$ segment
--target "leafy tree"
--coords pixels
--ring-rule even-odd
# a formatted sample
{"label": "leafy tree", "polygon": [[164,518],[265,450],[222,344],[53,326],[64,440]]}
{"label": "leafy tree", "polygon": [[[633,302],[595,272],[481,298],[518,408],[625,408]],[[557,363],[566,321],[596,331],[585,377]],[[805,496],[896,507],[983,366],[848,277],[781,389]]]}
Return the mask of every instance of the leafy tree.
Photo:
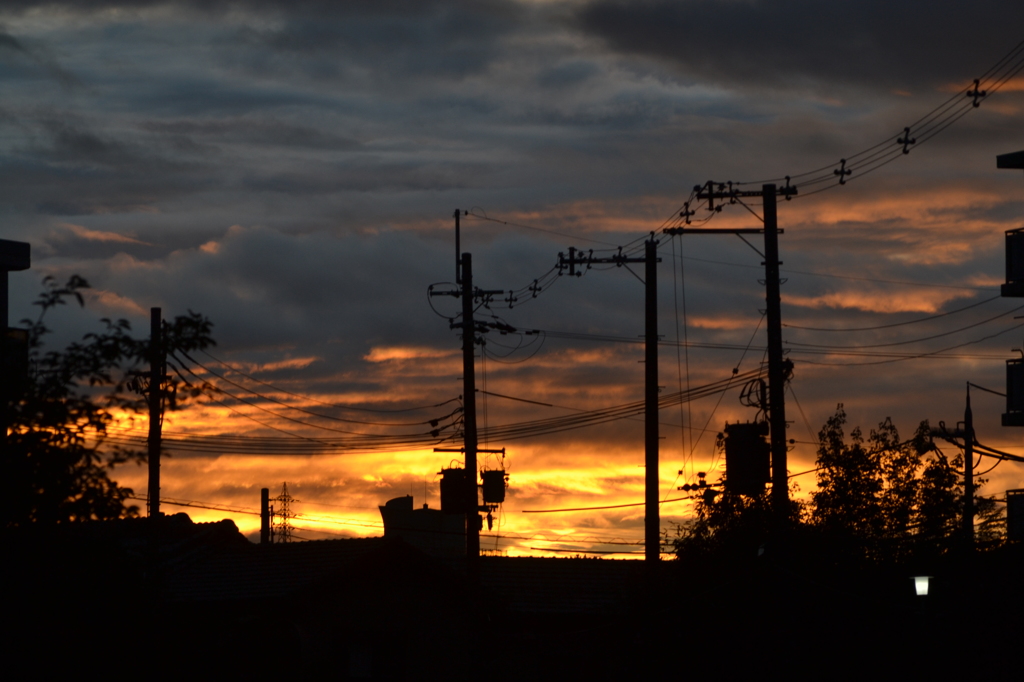
{"label": "leafy tree", "polygon": [[[928,421],[921,422],[911,439],[902,440],[896,427],[888,417],[865,437],[859,427],[846,435],[846,414],[841,404],[819,432],[817,487],[806,504],[792,502],[789,543],[814,545],[815,559],[834,564],[883,563],[938,556],[959,542],[963,495],[962,454],[949,458],[932,444]],[[696,518],[679,529],[674,545],[679,558],[730,562],[755,558],[758,549],[772,534],[772,509],[767,495],[749,497],[726,493],[706,495],[695,504]],[[975,497],[980,523],[978,541],[993,540],[999,536],[998,509],[991,500]],[[978,486],[986,481],[975,479]]]}
{"label": "leafy tree", "polygon": [[[51,276],[44,279],[44,290],[35,304],[42,308],[37,320],[27,320],[30,367],[29,380],[22,393],[13,399],[8,409],[9,433],[0,464],[0,492],[4,527],[9,528],[33,524],[57,524],[118,518],[137,514],[137,507],[124,504],[134,491],[117,484],[111,477],[114,468],[124,463],[145,461],[146,453],[108,440],[108,429],[115,421],[112,409],[140,413],[147,411],[146,397],[130,392],[129,385],[140,369],[149,364],[149,339],[135,339],[126,320],[103,319],[104,332],[88,334],[62,351],[44,350],[44,339],[51,331],[44,323],[47,314],[70,299],[84,305],[82,291],[90,286],[83,278],[74,275],[62,287]],[[203,349],[214,343],[210,335],[212,323],[203,316],[192,312],[165,324],[163,337],[167,351]]]}
{"label": "leafy tree", "polygon": [[844,432],[846,416],[841,406],[834,415],[830,417],[819,434],[818,463],[818,490],[811,494],[813,503],[811,518],[814,523],[828,532],[844,534],[853,538],[863,539],[879,535],[883,525],[881,498],[883,483],[881,473],[881,453],[866,446],[861,430],[857,427],[850,435],[851,443],[847,445]]}
{"label": "leafy tree", "polygon": [[[840,404],[835,414],[826,423],[819,435],[818,466],[818,490],[811,495],[810,520],[833,544],[859,556],[877,561],[903,560],[911,556],[933,555],[948,551],[959,539],[964,489],[962,454],[949,459],[931,443],[929,423],[922,421],[911,440],[902,441],[896,428],[888,417],[864,439],[859,428],[850,433],[850,444],[844,438],[845,412]],[[978,497],[977,504],[986,509],[992,505]],[[985,484],[985,479],[974,479],[977,486]]]}
{"label": "leafy tree", "polygon": [[932,459],[925,464],[921,473],[918,500],[916,537],[918,550],[927,554],[939,554],[949,547],[950,539],[959,535],[961,527],[963,495],[963,477],[956,471],[963,468],[963,457],[959,453],[951,460],[938,450],[934,450]]}
{"label": "leafy tree", "polygon": [[[712,563],[714,570],[722,570],[726,565],[751,562],[762,554],[776,529],[775,511],[768,490],[756,496],[743,495],[727,490],[718,490],[710,486],[695,500],[695,518],[679,527],[673,543],[677,556],[682,559]],[[801,503],[793,497],[797,489],[794,484],[791,490],[787,524],[789,528],[799,527],[804,511]],[[720,437],[718,447],[725,448]]]}
{"label": "leafy tree", "polygon": [[742,561],[756,557],[759,545],[763,543],[771,527],[771,516],[770,503],[766,495],[749,497],[729,492],[719,494],[708,489],[695,503],[696,518],[678,529],[678,534],[674,542],[676,553],[681,558],[696,560],[722,560],[727,562]]}

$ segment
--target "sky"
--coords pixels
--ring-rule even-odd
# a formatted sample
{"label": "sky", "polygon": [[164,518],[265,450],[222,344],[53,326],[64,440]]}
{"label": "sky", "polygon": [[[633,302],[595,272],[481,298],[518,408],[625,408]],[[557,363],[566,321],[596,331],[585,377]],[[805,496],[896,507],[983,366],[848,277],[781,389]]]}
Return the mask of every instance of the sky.
{"label": "sky", "polygon": [[[478,1],[33,2],[9,0],[0,8],[0,237],[31,242],[33,269],[10,275],[12,323],[31,316],[43,276],[83,275],[92,285],[85,309],[63,308],[48,319],[55,348],[100,326],[99,318],[127,318],[141,337],[155,305],[169,318],[196,310],[212,319],[217,346],[186,364],[226,393],[166,416],[166,434],[211,444],[207,452],[172,447],[162,469],[163,497],[241,511],[178,507],[198,521],[232,517],[245,533],[257,531],[259,488],[289,486],[303,539],[380,534],[379,505],[401,494],[438,507],[438,471],[460,455],[420,450],[308,456],[309,439],[350,438],[315,426],[370,433],[422,433],[423,422],[450,414],[462,392],[456,298],[427,296],[454,281],[454,210],[462,210],[461,250],[472,253],[475,283],[485,289],[525,292],[510,306],[497,300],[477,313],[536,335],[490,333],[476,366],[481,427],[494,427],[634,402],[643,398],[643,269],[595,268],[576,279],[551,270],[570,245],[607,254],[635,248],[654,231],[659,241],[660,382],[666,395],[757,369],[764,355],[762,244],[727,235],[668,237],[695,185],[793,177],[799,195],[779,204],[784,340],[795,367],[787,404],[792,474],[814,469],[816,433],[840,403],[864,432],[889,417],[908,438],[921,420],[951,425],[962,419],[966,383],[1004,391],[1005,362],[1023,345],[1016,299],[997,298],[1004,275],[1004,233],[1024,220],[1023,173],[996,169],[995,155],[1024,150],[1024,76],[1016,74],[942,130],[915,124],[948,101],[961,108],[967,89],[1021,43],[1024,4],[978,0],[965,22],[962,3],[762,1]],[[506,452],[509,496],[482,546],[511,553],[641,552],[642,506],[535,514],[525,512],[634,504],[643,501],[643,420],[635,418],[544,435],[481,443]],[[702,470],[714,481],[723,471],[716,436],[728,422],[753,420],[757,411],[740,404],[738,383],[726,392],[661,410],[661,499],[675,501]],[[979,441],[1024,455],[1019,430],[1001,427],[1002,397],[972,392]],[[257,456],[221,452],[214,436],[291,438],[297,453]],[[713,213],[694,201],[692,220],[713,227],[756,228],[757,199]],[[988,474],[985,495],[1024,487],[1024,466],[1006,462]],[[668,534],[693,512],[690,501],[664,502],[661,523]],[[146,470],[127,465],[114,476],[142,494]],[[853,160],[875,145],[892,161],[873,170]],[[815,488],[813,473],[794,477],[803,497]],[[910,126],[914,141],[903,155],[896,139]],[[118,427],[145,434],[145,419]]]}

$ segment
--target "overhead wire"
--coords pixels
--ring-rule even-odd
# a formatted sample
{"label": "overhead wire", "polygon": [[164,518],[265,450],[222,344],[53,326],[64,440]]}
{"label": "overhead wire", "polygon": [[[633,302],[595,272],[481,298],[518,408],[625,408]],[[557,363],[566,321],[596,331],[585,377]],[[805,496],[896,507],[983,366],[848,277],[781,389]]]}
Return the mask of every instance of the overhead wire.
{"label": "overhead wire", "polygon": [[[948,358],[952,356],[942,355],[948,351],[983,342],[1023,327],[1023,323],[984,337],[934,351],[916,354],[896,355],[879,353],[874,355],[889,358],[884,360],[856,363],[838,363],[816,362],[802,358],[801,362],[809,364],[828,366],[864,366],[894,363],[909,360],[936,357]],[[801,349],[795,348],[790,352],[811,353],[816,352],[820,354],[833,355],[871,355],[868,353],[856,353],[852,351],[834,351],[815,349]]]}
{"label": "overhead wire", "polygon": [[[932,288],[939,288],[961,290],[993,291],[999,288],[991,286],[980,286],[961,284],[943,284],[923,282],[917,282],[906,280],[895,280],[857,276],[788,269],[780,268],[780,273],[787,275],[800,275],[856,281],[863,281],[888,284],[894,284]],[[753,265],[744,263],[735,263],[691,256],[680,256],[681,259],[747,269],[762,270],[762,266]]]}
{"label": "overhead wire", "polygon": [[[331,421],[372,426],[421,426],[429,424],[435,427],[441,421],[447,419],[461,411],[461,407],[448,414],[438,418],[412,422],[377,422],[344,418],[327,415],[296,406],[255,391],[216,372],[191,357],[187,352],[178,350],[186,359],[212,376],[226,382],[239,389],[247,392],[255,397],[291,410],[314,417]],[[221,391],[228,395],[232,395],[225,391]],[[233,396],[237,400],[241,400]]]}
{"label": "overhead wire", "polygon": [[861,327],[828,328],[804,326],[782,323],[782,327],[801,330],[824,332],[845,332],[870,331],[886,329],[929,321],[957,314],[980,306],[1002,298],[1002,295],[997,295],[960,308],[929,316],[902,322],[880,325]]}
{"label": "overhead wire", "polygon": [[[271,456],[316,456],[404,451],[427,448],[451,441],[457,435],[437,436],[426,434],[389,435],[385,434],[361,434],[357,437],[333,439],[254,437],[207,435],[178,435],[166,434],[163,439],[167,448],[179,451],[224,454],[255,454]],[[480,430],[479,437],[491,441],[530,438],[608,423],[642,414],[644,410],[643,400],[567,415],[487,427]],[[718,381],[696,387],[689,391],[659,396],[659,409],[674,406],[679,402],[699,399],[730,389],[734,376],[725,381]],[[140,430],[139,435],[113,434],[110,441],[138,446],[144,445],[147,439]],[[761,369],[742,374],[740,379],[760,376]]]}
{"label": "overhead wire", "polygon": [[[672,243],[673,267],[673,301],[676,338],[677,345],[681,340],[684,344],[688,342],[688,331],[686,310],[685,289],[683,289],[683,338],[680,340],[679,327],[679,319],[678,292],[676,278],[677,263],[676,254],[676,241],[674,236],[669,239]],[[680,430],[681,446],[681,452],[683,459],[681,472],[685,470],[689,459],[692,477],[692,447],[687,457],[685,424],[689,421],[692,428],[692,420],[685,419],[690,410],[684,410],[684,405],[680,403],[679,410],[681,424],[685,427]],[[681,356],[682,348],[678,344],[676,348],[678,390],[683,391],[683,364]],[[685,348],[685,363],[686,383],[688,389],[690,381],[688,348]],[[678,473],[669,490],[674,489],[679,477]],[[685,275],[680,263],[680,283]]]}
{"label": "overhead wire", "polygon": [[[905,128],[903,132],[890,136],[863,150],[846,156],[837,164],[828,164],[812,170],[768,180],[729,183],[731,188],[785,180],[787,185],[803,189],[790,198],[802,198],[838,187],[871,173],[906,155],[916,147],[929,141],[981,104],[981,102],[997,92],[1024,69],[1024,41],[1020,41],[972,84],[973,88],[961,89]],[[825,186],[807,191],[817,185]]]}
{"label": "overhead wire", "polygon": [[901,341],[875,344],[842,345],[812,344],[786,340],[787,345],[800,348],[810,348],[832,350],[865,349],[891,347],[919,343],[951,335],[984,325],[1023,309],[1024,304],[992,317],[952,330],[920,338]]}
{"label": "overhead wire", "polygon": [[[386,437],[379,434],[370,434],[363,432],[337,428],[309,422],[274,411],[261,405],[239,397],[217,386],[211,386],[220,394],[225,395],[236,401],[272,415],[277,418],[315,429],[372,439]],[[198,366],[209,372],[209,370],[193,359],[186,352],[178,351],[183,355]],[[198,378],[202,379],[193,370],[182,363],[185,369]],[[255,393],[257,397],[273,402],[280,402]],[[224,380],[220,375],[210,372],[214,376]],[[236,383],[226,380],[233,385],[238,386]],[[418,426],[423,424],[412,424],[412,426]],[[408,434],[412,435],[428,435],[426,434]],[[176,354],[172,354],[180,362]],[[442,427],[447,428],[451,423]],[[449,417],[457,413],[453,412]],[[306,412],[300,409],[301,412]]]}
{"label": "overhead wire", "polygon": [[408,408],[392,409],[370,408],[327,402],[307,395],[295,393],[259,379],[244,372],[237,367],[214,356],[205,349],[199,349],[202,353],[224,367],[250,380],[282,393],[295,397],[319,403],[324,405],[341,409],[356,411],[386,413],[399,413],[426,410],[441,407],[451,402],[458,401],[458,396],[439,403]]}
{"label": "overhead wire", "polygon": [[481,213],[476,213],[477,207],[465,212],[465,216],[500,224],[523,228],[569,238],[581,241],[586,241],[615,248],[617,245],[609,242],[539,227],[513,221],[503,220],[492,218],[488,216],[480,209]]}

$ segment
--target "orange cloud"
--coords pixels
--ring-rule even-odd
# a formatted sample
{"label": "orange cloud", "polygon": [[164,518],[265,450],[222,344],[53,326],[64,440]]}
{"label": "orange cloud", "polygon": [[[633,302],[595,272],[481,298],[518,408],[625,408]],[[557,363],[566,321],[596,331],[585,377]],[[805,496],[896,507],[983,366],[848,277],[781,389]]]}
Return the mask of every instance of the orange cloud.
{"label": "orange cloud", "polygon": [[455,357],[458,353],[453,350],[442,350],[424,347],[399,347],[373,347],[364,359],[370,362],[381,363],[396,360],[405,361],[412,360],[446,358]]}
{"label": "orange cloud", "polygon": [[254,364],[251,363],[246,366],[248,373],[274,372],[283,369],[303,369],[323,359],[312,355],[311,357],[291,358],[274,362]]}
{"label": "orange cloud", "polygon": [[116,315],[126,315],[146,317],[149,312],[133,300],[129,298],[110,291],[89,289],[82,292],[92,305],[98,306],[100,310],[104,310]]}
{"label": "orange cloud", "polygon": [[93,230],[71,223],[60,223],[60,226],[70,231],[78,237],[85,240],[91,241],[135,244],[149,246],[153,245],[118,233]]}
{"label": "orange cloud", "polygon": [[896,297],[887,292],[854,290],[833,292],[816,296],[806,296],[787,294],[782,297],[785,304],[811,308],[851,309],[881,313],[914,312],[931,313],[938,312],[945,303],[963,297],[963,294],[946,290],[922,289],[909,294],[903,293]]}

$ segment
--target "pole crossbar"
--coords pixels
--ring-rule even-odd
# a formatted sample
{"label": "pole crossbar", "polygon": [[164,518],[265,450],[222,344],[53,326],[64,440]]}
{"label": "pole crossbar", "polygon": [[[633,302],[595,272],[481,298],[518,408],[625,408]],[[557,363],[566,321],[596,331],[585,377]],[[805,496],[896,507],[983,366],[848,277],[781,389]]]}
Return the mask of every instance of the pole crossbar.
{"label": "pole crossbar", "polygon": [[[708,181],[707,185],[699,185],[694,187],[694,192],[696,192],[696,198],[700,200],[715,199],[756,198],[764,196],[764,190],[745,190],[725,189],[726,185],[731,185],[732,183],[721,184]],[[790,197],[799,193],[796,186],[792,186],[788,184],[780,188],[773,185],[773,193],[777,196]],[[720,187],[719,191],[708,191],[708,188],[716,185]]]}
{"label": "pole crossbar", "polygon": [[557,266],[560,276],[567,267],[569,276],[581,276],[592,264],[613,264],[621,267],[631,263],[645,263],[645,277],[642,281],[645,286],[645,376],[644,381],[645,389],[644,410],[645,432],[644,462],[645,474],[645,561],[653,568],[660,560],[659,459],[659,429],[658,414],[659,408],[658,381],[657,265],[662,259],[657,256],[657,241],[652,233],[651,239],[646,241],[644,256],[640,257],[625,256],[620,252],[610,257],[594,257],[592,251],[585,253],[573,247],[568,248],[568,258],[563,252],[559,252]]}
{"label": "pole crossbar", "polygon": [[[649,256],[639,257],[624,256],[620,253],[609,257],[594,257],[592,250],[585,254],[574,247],[569,247],[569,257],[565,256],[564,252],[559,252],[557,268],[560,276],[567,267],[571,276],[581,276],[585,265],[588,270],[592,264],[612,264],[620,266],[633,263],[647,263]],[[655,258],[655,262],[661,262],[661,258]],[[578,272],[576,266],[581,266]]]}

